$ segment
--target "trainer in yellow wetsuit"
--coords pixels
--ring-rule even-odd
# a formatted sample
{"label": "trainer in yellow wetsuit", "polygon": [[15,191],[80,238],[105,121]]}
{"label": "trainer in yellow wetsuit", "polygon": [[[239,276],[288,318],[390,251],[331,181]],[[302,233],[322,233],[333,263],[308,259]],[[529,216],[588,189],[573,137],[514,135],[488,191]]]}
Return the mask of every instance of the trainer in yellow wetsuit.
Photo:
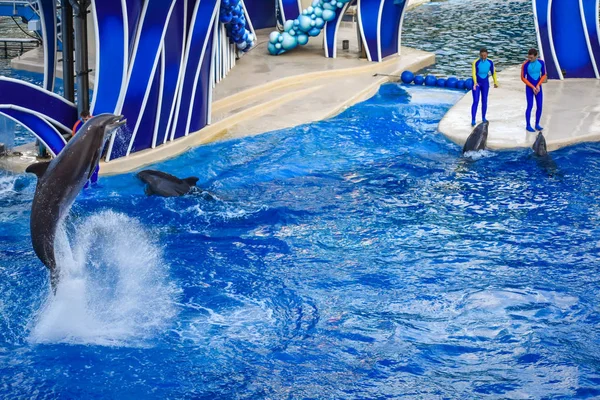
{"label": "trainer in yellow wetsuit", "polygon": [[488,52],[486,48],[481,48],[480,53],[480,57],[472,63],[472,72],[474,84],[473,91],[472,120],[472,126],[476,126],[476,118],[479,100],[481,96],[482,108],[482,120],[486,122],[488,96],[490,87],[489,80],[489,76],[492,76],[494,81],[494,87],[497,88],[498,86],[496,71],[494,64],[488,57]]}

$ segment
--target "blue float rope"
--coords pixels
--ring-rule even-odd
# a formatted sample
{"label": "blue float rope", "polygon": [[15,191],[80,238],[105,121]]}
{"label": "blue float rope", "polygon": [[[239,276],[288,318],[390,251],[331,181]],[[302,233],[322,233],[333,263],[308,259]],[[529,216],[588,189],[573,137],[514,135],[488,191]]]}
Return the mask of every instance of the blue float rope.
{"label": "blue float rope", "polygon": [[406,84],[410,84],[413,83],[418,86],[423,85],[431,87],[440,87],[463,90],[472,90],[474,85],[473,79],[469,78],[465,80],[459,79],[455,77],[443,78],[438,78],[433,75],[426,75],[428,76],[418,75],[415,76],[413,72],[409,71],[404,71],[400,77],[401,81]]}

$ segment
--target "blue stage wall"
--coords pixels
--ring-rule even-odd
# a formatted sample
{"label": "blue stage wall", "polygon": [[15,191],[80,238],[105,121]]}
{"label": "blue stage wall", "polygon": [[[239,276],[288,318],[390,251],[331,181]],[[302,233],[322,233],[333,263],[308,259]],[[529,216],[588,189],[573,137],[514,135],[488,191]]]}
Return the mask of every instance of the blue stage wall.
{"label": "blue stage wall", "polygon": [[243,0],[250,18],[255,29],[271,28],[276,26],[276,20],[275,5],[274,1],[256,0]]}
{"label": "blue stage wall", "polygon": [[598,34],[598,25],[600,0],[533,0],[534,15],[541,56],[546,62],[549,78],[553,79],[576,78],[599,78],[600,44]]}
{"label": "blue stage wall", "polygon": [[[226,4],[219,0],[92,0],[92,8],[96,29],[96,80],[91,110],[94,115],[105,113],[122,113],[128,120],[128,129],[111,142],[106,159],[110,160],[162,145],[200,130],[210,123],[212,89],[236,63],[236,58],[256,42],[253,29],[275,25],[275,1],[283,8],[287,19],[300,15],[298,0],[230,0]],[[598,19],[600,0],[532,0],[539,45],[551,78],[599,78],[600,50]],[[56,10],[54,1],[38,0],[43,25],[45,48],[45,78],[43,88],[13,79],[0,78],[0,112],[17,121],[34,132],[55,155],[65,143],[62,134],[69,132],[78,117],[75,105],[52,93],[56,63]],[[408,0],[356,0],[360,31],[369,61],[380,61],[399,52],[403,19]],[[335,18],[329,17],[323,25],[326,56],[335,57],[337,29],[346,7],[342,2],[325,6],[317,1],[313,3],[335,11]],[[307,11],[300,19],[318,18]]]}

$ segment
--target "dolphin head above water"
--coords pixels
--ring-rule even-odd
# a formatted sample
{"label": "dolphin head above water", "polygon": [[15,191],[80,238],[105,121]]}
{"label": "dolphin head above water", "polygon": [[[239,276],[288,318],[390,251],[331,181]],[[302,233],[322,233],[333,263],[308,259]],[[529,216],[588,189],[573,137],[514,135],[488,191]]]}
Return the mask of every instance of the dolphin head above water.
{"label": "dolphin head above water", "polygon": [[534,151],[535,155],[542,157],[546,156],[548,155],[546,141],[542,133],[543,132],[539,132],[535,141],[532,147],[533,151]]}
{"label": "dolphin head above water", "polygon": [[467,139],[463,148],[463,154],[469,151],[475,151],[484,150],[487,142],[488,135],[489,121],[484,121],[475,127],[472,132]]}
{"label": "dolphin head above water", "polygon": [[38,181],[32,205],[30,226],[31,230],[31,237],[34,250],[39,259],[48,267],[51,273],[51,282],[54,290],[58,281],[58,274],[54,249],[54,244],[57,230],[59,225],[66,217],[75,199],[95,170],[100,160],[104,147],[114,131],[126,122],[123,117],[110,114],[103,114],[89,120],[69,142],[56,158],[49,162],[37,163],[28,167],[26,172],[33,173],[38,177]]}

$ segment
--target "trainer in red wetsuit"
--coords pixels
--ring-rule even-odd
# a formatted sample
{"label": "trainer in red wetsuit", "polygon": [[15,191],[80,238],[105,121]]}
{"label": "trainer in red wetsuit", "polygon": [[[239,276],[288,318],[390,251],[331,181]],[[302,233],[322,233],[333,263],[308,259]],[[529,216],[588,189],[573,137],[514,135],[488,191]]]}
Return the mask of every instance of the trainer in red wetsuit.
{"label": "trainer in red wetsuit", "polygon": [[[73,127],[72,131],[72,135],[75,136],[78,131],[83,127],[86,122],[92,118],[92,117],[88,112],[84,111],[80,114],[80,118]],[[90,184],[94,184],[97,183],[98,179],[99,170],[99,166],[97,166],[94,172],[84,187],[84,188],[88,188]]]}
{"label": "trainer in red wetsuit", "polygon": [[[538,51],[533,48],[528,51],[528,59],[522,66],[521,78],[526,86],[526,97],[527,101],[526,118],[526,130],[530,132],[540,131],[544,129],[540,125],[543,106],[543,94],[542,85],[547,78],[545,62],[539,59],[538,58]],[[536,118],[535,129],[531,127],[531,115],[533,107],[534,99],[535,97],[536,109]]]}

